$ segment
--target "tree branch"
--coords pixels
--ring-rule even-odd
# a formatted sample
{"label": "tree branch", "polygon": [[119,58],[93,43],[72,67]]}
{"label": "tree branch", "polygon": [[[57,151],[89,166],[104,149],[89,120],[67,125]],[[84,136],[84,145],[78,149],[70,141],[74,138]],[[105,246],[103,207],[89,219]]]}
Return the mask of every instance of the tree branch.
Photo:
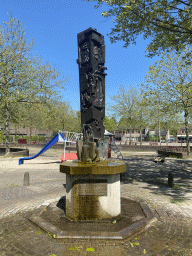
{"label": "tree branch", "polygon": [[176,0],[176,1],[181,3],[187,6],[191,7],[191,5],[181,0]]}

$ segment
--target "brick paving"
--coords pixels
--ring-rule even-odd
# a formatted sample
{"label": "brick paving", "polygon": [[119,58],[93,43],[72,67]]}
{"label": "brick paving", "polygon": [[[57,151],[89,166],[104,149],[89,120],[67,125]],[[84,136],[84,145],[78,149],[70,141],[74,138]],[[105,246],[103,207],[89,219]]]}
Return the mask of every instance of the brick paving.
{"label": "brick paving", "polygon": [[[51,166],[51,170],[43,164],[33,168],[28,164],[24,165],[25,167],[13,169],[7,168],[2,170],[0,166],[1,179],[0,202],[0,255],[6,256],[13,255],[38,255],[52,256],[77,255],[95,255],[99,256],[110,255],[149,255],[153,256],[158,255],[192,255],[192,171],[192,161],[171,159],[166,160],[164,164],[156,164],[152,162],[150,158],[138,157],[132,157],[125,161],[127,165],[127,171],[125,176],[125,180],[121,185],[121,196],[137,200],[143,199],[148,205],[158,220],[153,225],[143,232],[123,241],[110,241],[74,239],[56,240],[29,221],[28,217],[41,206],[44,201],[62,197],[65,192],[65,177],[58,172],[58,162]],[[174,172],[175,182],[181,185],[174,188],[168,188],[166,185],[168,171]],[[22,178],[25,171],[28,171],[33,178],[30,187],[22,186]],[[16,186],[12,185],[13,181]]]}

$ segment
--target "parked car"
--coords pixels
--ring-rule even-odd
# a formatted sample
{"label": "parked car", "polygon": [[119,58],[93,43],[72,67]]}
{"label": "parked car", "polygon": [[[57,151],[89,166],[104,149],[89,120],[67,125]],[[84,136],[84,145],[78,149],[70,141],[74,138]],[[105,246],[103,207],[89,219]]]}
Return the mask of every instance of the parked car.
{"label": "parked car", "polygon": [[165,140],[163,139],[162,138],[161,143],[165,143]]}

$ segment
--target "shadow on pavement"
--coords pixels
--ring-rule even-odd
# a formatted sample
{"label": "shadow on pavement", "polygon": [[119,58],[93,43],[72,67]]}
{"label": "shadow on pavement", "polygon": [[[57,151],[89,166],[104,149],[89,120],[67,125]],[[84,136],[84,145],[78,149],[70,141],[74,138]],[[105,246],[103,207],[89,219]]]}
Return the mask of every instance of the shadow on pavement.
{"label": "shadow on pavement", "polygon": [[[126,172],[124,176],[125,180],[123,184],[130,183],[134,184],[134,180],[138,181],[142,181],[147,183],[147,187],[143,187],[146,189],[150,189],[154,194],[163,194],[171,197],[176,200],[177,199],[181,199],[188,200],[187,195],[188,193],[192,193],[192,161],[188,161],[175,159],[166,159],[164,163],[154,163],[153,158],[145,157],[129,157],[129,159],[124,160],[126,164]],[[172,172],[174,179],[174,187],[172,188],[168,187],[168,174]]]}

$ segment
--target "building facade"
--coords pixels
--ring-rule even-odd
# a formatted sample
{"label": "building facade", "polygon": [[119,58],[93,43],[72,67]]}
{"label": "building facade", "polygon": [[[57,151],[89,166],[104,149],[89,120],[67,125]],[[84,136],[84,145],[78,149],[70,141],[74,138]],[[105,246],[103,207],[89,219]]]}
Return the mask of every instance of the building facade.
{"label": "building facade", "polygon": [[13,136],[13,141],[15,141],[17,135],[22,137],[25,136],[36,136],[34,135],[41,136],[52,137],[53,135],[53,131],[51,130],[38,129],[36,128],[25,127],[10,125],[10,128],[9,135]]}
{"label": "building facade", "polygon": [[[186,140],[186,129],[185,128],[181,128],[181,129],[177,131],[177,138],[179,142],[181,141],[182,142]],[[189,131],[189,139],[191,143],[192,141],[192,132],[190,129]]]}
{"label": "building facade", "polygon": [[[130,137],[131,137],[131,141],[140,141],[140,131],[133,129],[131,133],[130,129],[125,130],[119,131],[120,130],[114,131],[115,139],[119,141],[126,142],[126,141],[130,141]],[[159,131],[157,130],[150,129],[146,128],[145,127],[142,131],[142,141],[149,141],[149,136],[159,136]],[[172,137],[167,129],[164,129],[160,131],[160,135],[161,137],[165,137],[167,141],[168,140]]]}

